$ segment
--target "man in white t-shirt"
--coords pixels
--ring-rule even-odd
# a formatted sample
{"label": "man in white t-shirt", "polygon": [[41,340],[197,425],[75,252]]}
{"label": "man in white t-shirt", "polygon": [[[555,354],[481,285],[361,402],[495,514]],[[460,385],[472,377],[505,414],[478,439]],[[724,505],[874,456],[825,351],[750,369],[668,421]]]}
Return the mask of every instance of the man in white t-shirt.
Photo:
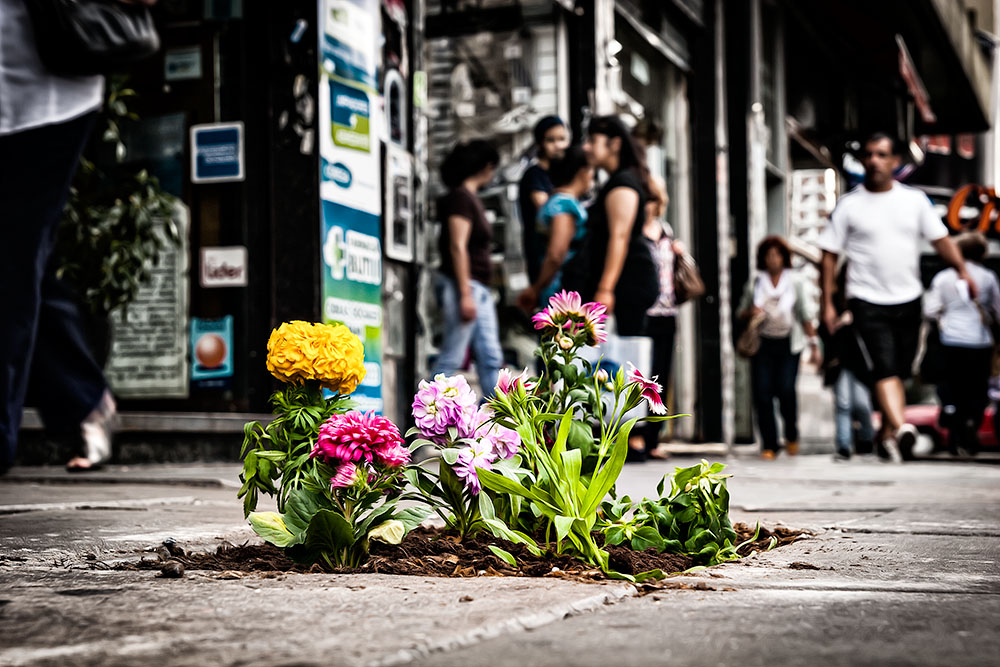
{"label": "man in white t-shirt", "polygon": [[962,258],[927,196],[921,190],[896,182],[892,174],[901,162],[893,138],[878,132],[864,143],[865,182],[840,198],[818,243],[822,250],[823,323],[831,333],[835,330],[838,316],[833,304],[838,255],[845,254],[848,264],[846,291],[848,305],[871,368],[875,394],[883,413],[881,437],[883,454],[894,461],[901,461],[900,448],[911,448],[916,438],[916,429],[904,421],[905,397],[903,382],[910,375],[919,340],[922,286],[919,268],[921,241],[926,240],[968,283],[973,294],[976,289]]}

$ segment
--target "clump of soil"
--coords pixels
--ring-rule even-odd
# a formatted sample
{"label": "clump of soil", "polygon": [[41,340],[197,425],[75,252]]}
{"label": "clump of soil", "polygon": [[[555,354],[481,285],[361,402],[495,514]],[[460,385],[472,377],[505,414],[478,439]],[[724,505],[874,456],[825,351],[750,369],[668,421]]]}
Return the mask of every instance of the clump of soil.
{"label": "clump of soil", "polygon": [[[605,579],[600,571],[570,556],[547,552],[541,556],[534,556],[522,545],[500,542],[487,535],[459,542],[439,529],[420,528],[408,534],[400,545],[372,542],[369,561],[359,568],[337,570],[338,574],[360,572],[443,577],[510,576],[536,577],[554,576],[585,580]],[[318,565],[307,566],[294,563],[277,548],[268,544],[245,544],[240,546],[224,543],[213,552],[186,552],[176,546],[159,558],[170,557],[188,570],[204,570],[230,573],[321,572],[328,571]],[[657,569],[667,574],[681,572],[697,564],[690,557],[681,554],[659,553],[652,549],[638,551],[620,545],[604,547],[609,554],[612,569],[629,575]],[[757,540],[740,551],[742,555],[766,549],[773,535],[780,547],[802,537],[804,533],[780,527],[772,531],[762,528]],[[141,570],[162,568],[162,560],[146,558],[136,563],[118,565],[118,569]],[[491,552],[489,545],[498,546],[512,554],[517,564],[513,566]],[[741,542],[753,537],[754,527],[736,523],[734,527]]]}

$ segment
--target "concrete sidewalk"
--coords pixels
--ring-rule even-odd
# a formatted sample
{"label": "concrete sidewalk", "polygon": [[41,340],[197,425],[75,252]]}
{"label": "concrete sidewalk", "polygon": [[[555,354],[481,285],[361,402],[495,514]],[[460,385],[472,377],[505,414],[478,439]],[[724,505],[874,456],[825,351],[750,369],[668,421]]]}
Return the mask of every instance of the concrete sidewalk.
{"label": "concrete sidewalk", "polygon": [[[159,579],[152,573],[94,569],[97,564],[136,558],[169,536],[188,548],[212,549],[223,539],[237,544],[252,538],[235,496],[238,465],[112,467],[92,475],[68,475],[59,469],[21,468],[0,481],[0,665],[133,665],[151,661],[166,665],[533,665],[902,664],[996,664],[999,646],[994,630],[999,620],[1000,465],[931,462],[892,466],[865,459],[837,466],[826,456],[806,456],[765,464],[747,457],[730,460],[733,519],[811,529],[817,537],[743,561],[668,580],[668,587],[638,598],[634,587],[620,583],[586,584],[558,579],[448,579],[375,575],[244,575],[190,571],[182,580]],[[661,475],[698,459],[678,459],[627,467],[618,488],[631,496],[652,495]]]}

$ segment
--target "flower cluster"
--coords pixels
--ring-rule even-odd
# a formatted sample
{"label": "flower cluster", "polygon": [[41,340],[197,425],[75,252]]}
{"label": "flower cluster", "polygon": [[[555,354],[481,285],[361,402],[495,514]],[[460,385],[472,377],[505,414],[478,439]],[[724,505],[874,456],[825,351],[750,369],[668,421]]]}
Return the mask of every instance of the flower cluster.
{"label": "flower cluster", "polygon": [[646,400],[652,413],[658,415],[664,415],[668,412],[661,399],[662,386],[657,381],[657,376],[654,376],[650,379],[645,378],[641,372],[630,362],[628,364],[630,370],[627,375],[628,381],[636,386],[642,398]]}
{"label": "flower cluster", "polygon": [[423,437],[442,445],[448,438],[450,428],[456,428],[459,438],[470,437],[482,422],[477,420],[477,396],[462,375],[448,376],[439,373],[431,382],[422,379],[413,401],[412,412],[415,422]]}
{"label": "flower cluster", "polygon": [[398,428],[389,420],[372,412],[362,413],[355,411],[334,415],[320,426],[316,445],[311,453],[311,457],[320,457],[337,468],[330,484],[335,488],[349,487],[368,480],[375,470],[380,468],[397,469],[408,463],[410,458]]}
{"label": "flower cluster", "polygon": [[475,469],[492,470],[492,463],[499,459],[511,459],[519,452],[521,445],[520,437],[516,432],[492,421],[493,415],[491,408],[484,406],[477,412],[475,429],[468,447],[459,452],[458,459],[452,469],[463,482],[467,491],[472,495],[477,495],[481,489]]}
{"label": "flower cluster", "polygon": [[568,350],[581,345],[593,346],[607,340],[607,335],[605,330],[606,308],[603,304],[592,302],[584,304],[578,293],[563,290],[550,298],[548,307],[533,316],[534,328],[552,337],[562,350]]}
{"label": "flower cluster", "polygon": [[266,368],[278,379],[290,384],[302,384],[306,381],[316,381],[325,388],[340,395],[351,394],[365,377],[364,350],[361,342],[346,326],[294,321],[283,323],[272,332],[267,344]]}

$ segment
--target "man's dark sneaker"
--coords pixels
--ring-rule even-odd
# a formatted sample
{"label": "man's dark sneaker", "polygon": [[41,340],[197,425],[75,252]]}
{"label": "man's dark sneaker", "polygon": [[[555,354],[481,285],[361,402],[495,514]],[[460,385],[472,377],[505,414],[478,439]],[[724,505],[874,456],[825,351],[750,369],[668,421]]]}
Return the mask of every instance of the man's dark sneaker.
{"label": "man's dark sneaker", "polygon": [[858,440],[855,444],[855,453],[860,456],[873,454],[875,451],[875,447],[874,442],[867,440]]}
{"label": "man's dark sneaker", "polygon": [[911,424],[904,423],[895,433],[895,438],[901,457],[905,456],[909,457],[912,452],[917,439],[918,433],[916,427]]}
{"label": "man's dark sneaker", "polygon": [[851,458],[851,453],[837,450],[833,457],[833,461],[836,463],[842,463],[849,462]]}

